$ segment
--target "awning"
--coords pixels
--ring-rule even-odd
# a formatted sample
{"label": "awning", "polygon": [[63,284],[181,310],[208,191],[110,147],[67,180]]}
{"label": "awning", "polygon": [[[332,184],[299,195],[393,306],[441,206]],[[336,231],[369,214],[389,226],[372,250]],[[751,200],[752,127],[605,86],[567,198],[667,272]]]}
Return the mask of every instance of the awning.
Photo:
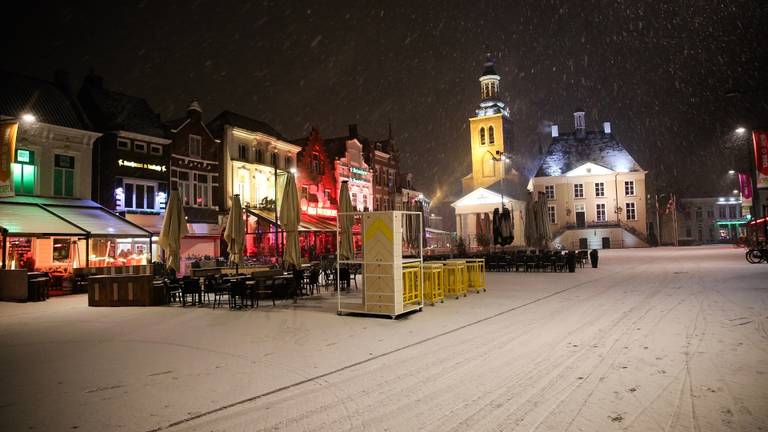
{"label": "awning", "polygon": [[[332,222],[323,219],[302,214],[301,217],[299,227],[299,232],[311,232],[332,231],[336,231],[336,224]],[[252,216],[262,219],[271,224],[275,224],[275,215],[274,211],[250,208],[243,209]]]}
{"label": "awning", "polygon": [[27,205],[23,204],[2,202],[0,205],[0,227],[8,231],[9,235],[24,236],[69,236],[74,237],[81,236],[85,236],[86,232],[65,221],[51,213],[44,208],[36,205]]}
{"label": "awning", "polygon": [[0,226],[7,229],[10,234],[29,236],[39,236],[58,235],[123,238],[128,237],[151,237],[151,232],[131,223],[125,219],[90,200],[67,199],[21,196],[0,199],[0,210],[4,216],[0,220]]}
{"label": "awning", "polygon": [[126,217],[127,220],[135,224],[140,226],[158,236],[161,232],[164,219],[164,214],[127,214]]}

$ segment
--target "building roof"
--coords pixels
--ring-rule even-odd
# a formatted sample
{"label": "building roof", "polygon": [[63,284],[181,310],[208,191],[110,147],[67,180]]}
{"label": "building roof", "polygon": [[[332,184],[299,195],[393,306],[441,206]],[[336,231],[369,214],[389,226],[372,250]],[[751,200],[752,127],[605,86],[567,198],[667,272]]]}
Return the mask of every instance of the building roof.
{"label": "building roof", "polygon": [[286,140],[281,133],[265,122],[258,120],[230,111],[223,111],[208,123],[208,127],[217,139],[223,136],[224,125],[229,125],[255,132],[259,132],[282,140],[296,144],[295,142]]}
{"label": "building roof", "polygon": [[582,135],[574,133],[561,134],[553,139],[536,175],[537,177],[560,176],[578,167],[590,162],[617,172],[635,172],[643,170],[624,147],[616,138],[614,134],[601,131],[588,131]]}
{"label": "building roof", "polygon": [[17,117],[24,113],[34,114],[38,122],[61,126],[74,129],[89,130],[90,126],[87,119],[83,114],[77,102],[69,90],[52,82],[7,71],[0,71],[0,114],[9,117]]}
{"label": "building roof", "polygon": [[486,58],[486,60],[483,66],[484,66],[483,71],[481,76],[498,76],[497,72],[495,70],[495,62],[492,58],[490,53],[487,53]]}
{"label": "building roof", "polygon": [[87,78],[86,79],[78,94],[78,100],[96,129],[102,132],[122,130],[160,138],[166,138],[165,131],[159,115],[151,107],[145,99],[105,89]]}

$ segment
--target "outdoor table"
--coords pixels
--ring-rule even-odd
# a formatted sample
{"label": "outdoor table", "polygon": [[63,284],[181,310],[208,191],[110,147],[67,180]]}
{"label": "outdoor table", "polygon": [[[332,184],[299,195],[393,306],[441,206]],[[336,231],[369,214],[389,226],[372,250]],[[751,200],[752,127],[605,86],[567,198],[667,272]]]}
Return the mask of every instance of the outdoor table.
{"label": "outdoor table", "polygon": [[445,283],[442,264],[423,264],[424,286],[424,294],[425,300],[428,300],[433,306],[438,299],[442,303],[444,300],[444,287]]}

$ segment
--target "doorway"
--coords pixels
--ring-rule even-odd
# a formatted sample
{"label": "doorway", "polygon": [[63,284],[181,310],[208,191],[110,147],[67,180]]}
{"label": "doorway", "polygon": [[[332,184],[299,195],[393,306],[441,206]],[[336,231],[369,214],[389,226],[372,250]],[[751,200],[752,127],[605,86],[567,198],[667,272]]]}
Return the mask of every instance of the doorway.
{"label": "doorway", "polygon": [[585,228],[586,226],[586,220],[585,205],[583,204],[575,204],[575,206],[576,224],[577,228]]}

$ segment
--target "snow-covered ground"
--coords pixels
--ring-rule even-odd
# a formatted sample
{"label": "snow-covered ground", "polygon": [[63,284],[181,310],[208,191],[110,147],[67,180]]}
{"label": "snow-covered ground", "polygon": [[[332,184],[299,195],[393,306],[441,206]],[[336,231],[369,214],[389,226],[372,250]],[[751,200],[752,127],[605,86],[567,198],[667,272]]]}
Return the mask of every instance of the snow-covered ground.
{"label": "snow-covered ground", "polygon": [[335,316],[332,298],[310,299],[247,311],[203,308],[87,308],[84,295],[26,304],[0,303],[0,430],[176,431],[305,430],[453,431],[484,430],[597,431],[610,430],[768,430],[768,265],[749,265],[740,250],[724,247],[601,251],[600,268],[579,270],[574,274],[489,273],[489,292],[446,302],[397,320]]}

